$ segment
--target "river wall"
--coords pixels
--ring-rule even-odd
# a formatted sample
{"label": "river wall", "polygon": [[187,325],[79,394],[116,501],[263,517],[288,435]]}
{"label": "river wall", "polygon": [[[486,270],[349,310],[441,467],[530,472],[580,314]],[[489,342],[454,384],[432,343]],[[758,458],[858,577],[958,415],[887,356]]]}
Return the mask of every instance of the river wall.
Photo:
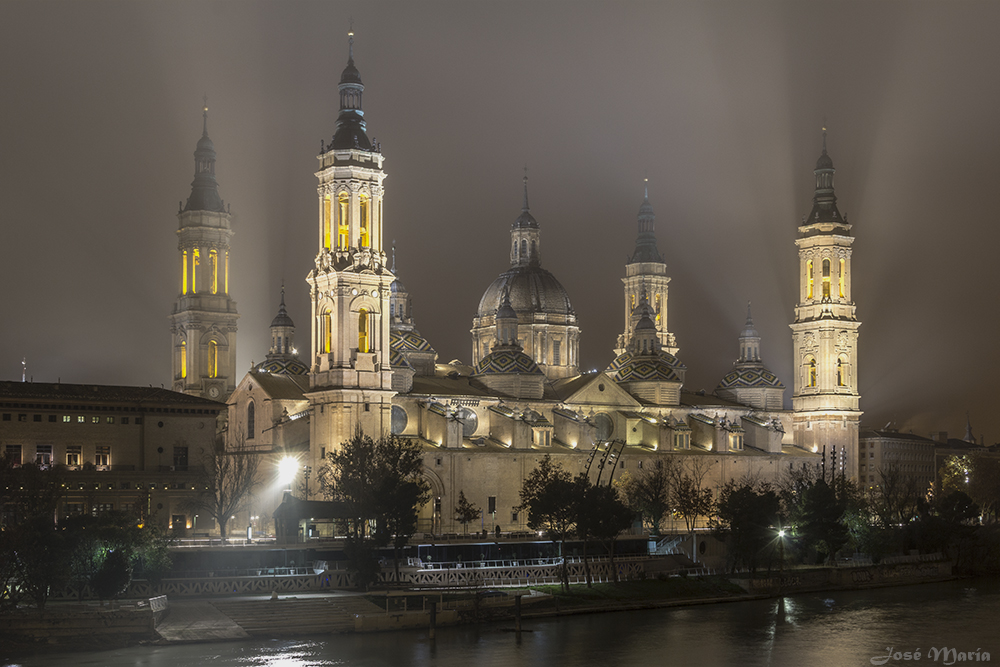
{"label": "river wall", "polygon": [[731,581],[750,593],[768,595],[840,589],[852,589],[922,583],[945,580],[953,577],[954,563],[948,559],[932,562],[920,562],[847,567],[823,568],[774,573],[752,578],[731,578]]}

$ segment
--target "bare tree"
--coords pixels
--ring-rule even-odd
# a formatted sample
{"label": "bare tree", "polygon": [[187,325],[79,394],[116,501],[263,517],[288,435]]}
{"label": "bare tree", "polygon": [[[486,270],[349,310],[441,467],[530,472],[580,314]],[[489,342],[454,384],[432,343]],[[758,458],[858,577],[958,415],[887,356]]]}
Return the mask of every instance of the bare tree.
{"label": "bare tree", "polygon": [[197,475],[198,495],[184,505],[190,511],[203,511],[217,521],[223,541],[227,539],[227,524],[232,516],[248,507],[260,482],[258,475],[261,459],[260,453],[246,444],[246,439],[238,434],[230,448],[225,448],[221,443],[211,450],[202,452],[202,471]]}
{"label": "bare tree", "polygon": [[677,468],[671,488],[671,502],[675,512],[684,519],[687,529],[691,536],[692,560],[697,561],[697,555],[696,540],[694,536],[695,525],[699,516],[707,517],[712,514],[715,508],[711,489],[704,487],[704,481],[714,462],[706,458],[696,457],[689,457],[683,467],[683,471]]}
{"label": "bare tree", "polygon": [[663,521],[672,508],[672,498],[673,488],[681,474],[678,460],[673,457],[656,459],[633,475],[629,473],[622,475],[616,483],[621,491],[627,505],[637,513],[641,514],[643,523],[652,535],[658,535]]}

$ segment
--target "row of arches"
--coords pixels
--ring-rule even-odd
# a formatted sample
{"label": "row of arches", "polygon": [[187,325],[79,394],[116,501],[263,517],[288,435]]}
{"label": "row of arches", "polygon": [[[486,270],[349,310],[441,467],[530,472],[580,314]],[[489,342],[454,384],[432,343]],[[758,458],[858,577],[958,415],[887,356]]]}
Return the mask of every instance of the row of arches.
{"label": "row of arches", "polygon": [[[374,348],[371,334],[372,326],[372,312],[363,306],[357,313],[357,348],[360,353],[370,353]],[[319,314],[319,333],[318,348],[322,354],[329,354],[333,352],[333,320],[332,311],[328,306]]]}
{"label": "row of arches", "polygon": [[[322,244],[325,249],[347,250],[350,246],[350,193],[345,190],[336,195],[336,200],[332,199],[330,195],[325,195],[323,201]],[[370,196],[361,192],[358,196],[358,207],[359,241],[360,247],[371,247],[372,235],[372,202]]]}
{"label": "row of arches", "polygon": [[199,293],[199,277],[206,280],[208,284],[201,287],[202,292],[213,294],[223,293],[228,295],[229,250],[223,251],[222,261],[220,263],[220,252],[214,248],[209,249],[206,255],[207,259],[207,277],[201,268],[203,255],[201,247],[182,250],[181,291],[182,295]]}
{"label": "row of arches", "polygon": [[[803,373],[804,377],[803,386],[807,388],[818,388],[818,383],[819,365],[815,357],[811,355],[807,355],[804,362],[803,369]],[[837,358],[835,370],[835,379],[837,387],[850,387],[850,364],[845,354]]]}
{"label": "row of arches", "polygon": [[[203,376],[210,378],[218,378],[220,374],[220,342],[213,338],[208,341],[205,347],[206,353],[204,359]],[[188,378],[189,356],[187,341],[181,340],[177,348],[178,360],[178,371],[177,376],[181,379]]]}
{"label": "row of arches", "polygon": [[[833,297],[832,278],[832,262],[830,258],[823,258],[820,265],[821,269],[819,278],[821,298],[828,299]],[[811,299],[816,298],[815,284],[817,279],[814,260],[810,259],[806,262],[805,274],[806,298]],[[846,260],[842,257],[838,262],[837,285],[838,298],[846,298]]]}

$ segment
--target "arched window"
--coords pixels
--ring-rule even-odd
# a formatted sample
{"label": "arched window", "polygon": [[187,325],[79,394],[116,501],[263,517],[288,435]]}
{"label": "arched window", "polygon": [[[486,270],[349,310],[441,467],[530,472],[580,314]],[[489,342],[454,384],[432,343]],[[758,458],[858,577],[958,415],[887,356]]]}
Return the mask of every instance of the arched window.
{"label": "arched window", "polygon": [[364,194],[360,194],[360,243],[361,247],[370,247],[369,215],[369,197]]}
{"label": "arched window", "polygon": [[808,260],[806,264],[806,274],[807,292],[806,299],[812,299],[814,291],[813,289],[814,281],[814,266],[812,260]]}
{"label": "arched window", "polygon": [[253,439],[255,434],[255,405],[252,401],[247,404],[247,420],[246,431],[247,429],[246,438],[249,439]]}
{"label": "arched window", "polygon": [[341,192],[338,196],[338,238],[337,245],[338,249],[345,250],[349,247],[349,196],[347,192]]}
{"label": "arched window", "polygon": [[185,249],[182,253],[182,294],[187,294],[188,290],[188,253]]}
{"label": "arched window", "polygon": [[181,341],[180,348],[180,375],[181,379],[186,379],[187,375],[187,356],[186,341]]}
{"label": "arched window", "polygon": [[837,361],[837,386],[844,387],[848,386],[847,370],[847,365],[842,357]]}
{"label": "arched window", "polygon": [[358,351],[361,353],[365,353],[369,352],[369,332],[368,313],[367,309],[362,308],[359,312],[358,323]]}
{"label": "arched window", "polygon": [[659,325],[661,321],[661,296],[658,292],[655,296],[655,314],[656,312],[655,320],[657,325]]}
{"label": "arched window", "polygon": [[829,258],[824,258],[822,264],[822,282],[823,298],[828,299],[831,297],[831,263]]}
{"label": "arched window", "polygon": [[323,247],[326,249],[331,249],[332,203],[330,196],[326,195],[323,202],[323,218],[322,239]]}
{"label": "arched window", "polygon": [[845,272],[846,262],[843,258],[839,260],[839,272],[838,276],[839,286],[839,294],[840,298],[845,298]]}
{"label": "arched window", "polygon": [[527,254],[527,240],[523,239],[521,241],[521,247],[520,254],[522,259],[524,259]]}
{"label": "arched window", "polygon": [[228,295],[228,286],[229,264],[229,252],[230,251],[226,250],[225,254],[224,277],[224,293]]}
{"label": "arched window", "polygon": [[218,378],[218,343],[214,340],[210,340],[208,346],[208,376],[211,378]]}
{"label": "arched window", "polygon": [[806,387],[817,387],[817,368],[816,359],[811,358],[807,361],[806,368]]}
{"label": "arched window", "polygon": [[191,279],[191,290],[195,295],[197,292],[197,278],[198,268],[200,265],[200,248],[193,248],[193,255]]}
{"label": "arched window", "polygon": [[320,348],[323,353],[329,354],[331,351],[332,325],[331,318],[331,313],[329,310],[325,310],[320,316],[321,343]]}
{"label": "arched window", "polygon": [[209,252],[211,280],[211,294],[218,294],[218,255],[217,250],[213,249]]}
{"label": "arched window", "polygon": [[514,241],[513,244],[512,249],[513,259],[516,261],[518,257],[518,246],[517,241]]}

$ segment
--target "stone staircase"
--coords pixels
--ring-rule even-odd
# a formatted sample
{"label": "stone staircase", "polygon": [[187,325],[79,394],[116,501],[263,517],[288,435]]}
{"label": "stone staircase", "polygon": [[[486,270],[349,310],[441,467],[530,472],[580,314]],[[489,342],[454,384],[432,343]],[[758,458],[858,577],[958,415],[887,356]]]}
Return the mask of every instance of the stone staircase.
{"label": "stone staircase", "polygon": [[359,596],[339,596],[327,598],[289,598],[277,600],[217,600],[210,602],[217,610],[234,621],[250,636],[269,636],[323,634],[353,632],[355,628],[354,614],[370,614],[385,613],[379,607]]}

